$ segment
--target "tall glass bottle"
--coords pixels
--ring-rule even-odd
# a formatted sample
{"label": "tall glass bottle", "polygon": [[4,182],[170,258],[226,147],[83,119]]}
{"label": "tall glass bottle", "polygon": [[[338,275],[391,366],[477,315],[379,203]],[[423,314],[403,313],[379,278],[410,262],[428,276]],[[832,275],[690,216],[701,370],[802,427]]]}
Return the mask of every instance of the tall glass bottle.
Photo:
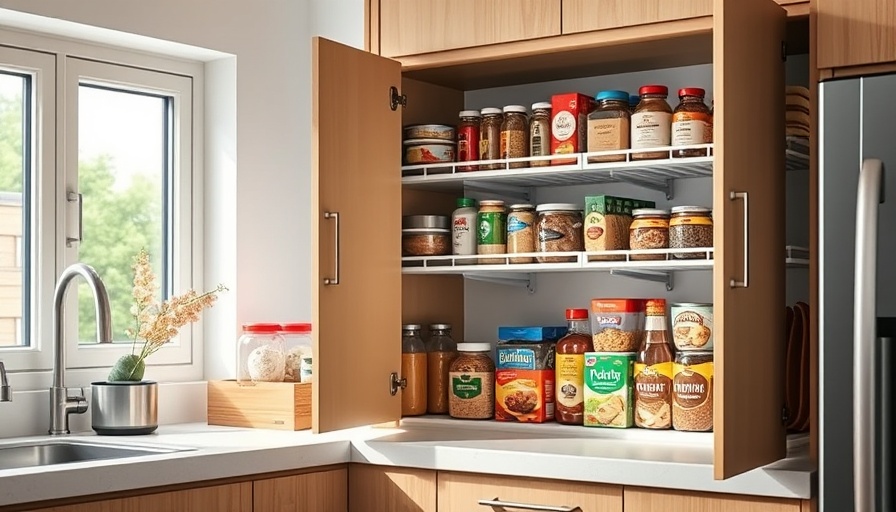
{"label": "tall glass bottle", "polygon": [[451,324],[431,324],[430,329],[430,337],[426,343],[427,359],[427,413],[432,414],[448,414],[449,387],[449,373],[450,365],[458,355],[457,346],[451,336]]}
{"label": "tall glass bottle", "polygon": [[635,423],[638,427],[650,429],[671,429],[672,403],[673,354],[667,337],[666,304],[665,299],[649,299],[646,304],[646,312],[644,340],[638,353],[634,369],[634,379]]}
{"label": "tall glass bottle", "polygon": [[415,324],[408,324],[403,326],[401,366],[401,377],[406,380],[406,384],[402,391],[401,397],[402,409],[402,416],[422,415],[426,412],[427,390],[427,356],[423,342],[420,336],[421,325]]}
{"label": "tall glass bottle", "polygon": [[559,423],[573,425],[584,425],[584,352],[593,351],[593,342],[588,309],[566,309],[566,316],[568,327],[567,334],[556,343],[555,373],[555,420]]}

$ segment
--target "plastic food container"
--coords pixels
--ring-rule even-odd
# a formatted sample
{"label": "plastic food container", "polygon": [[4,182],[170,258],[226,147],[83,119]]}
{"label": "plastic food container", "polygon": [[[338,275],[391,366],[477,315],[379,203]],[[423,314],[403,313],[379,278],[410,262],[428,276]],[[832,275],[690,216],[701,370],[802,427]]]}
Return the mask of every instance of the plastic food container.
{"label": "plastic food container", "polygon": [[450,162],[454,162],[456,157],[456,143],[437,139],[415,139],[405,141],[405,163],[409,165]]}
{"label": "plastic food container", "polygon": [[455,128],[449,125],[431,124],[409,125],[404,128],[404,140],[415,139],[438,139],[444,141],[455,141]]}
{"label": "plastic food container", "polygon": [[591,303],[591,317],[593,341],[595,351],[602,352],[634,352],[638,350],[642,342],[645,317],[645,301],[641,299],[593,299]]}
{"label": "plastic food container", "polygon": [[412,228],[408,229],[402,229],[402,256],[430,256],[447,255],[451,253],[452,244],[449,229],[423,228]]}

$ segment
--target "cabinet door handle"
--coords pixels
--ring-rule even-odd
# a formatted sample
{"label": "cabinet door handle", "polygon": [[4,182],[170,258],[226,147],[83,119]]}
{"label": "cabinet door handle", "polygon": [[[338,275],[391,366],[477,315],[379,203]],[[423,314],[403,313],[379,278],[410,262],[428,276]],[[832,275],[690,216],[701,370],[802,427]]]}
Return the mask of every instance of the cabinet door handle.
{"label": "cabinet door handle", "polygon": [[730,279],[730,288],[748,288],[749,284],[749,217],[748,192],[739,192],[731,191],[729,196],[730,200],[734,201],[738,199],[742,199],[744,204],[744,217],[743,232],[744,256],[743,254],[744,270],[743,281],[739,281],[734,278]]}
{"label": "cabinet door handle", "polygon": [[479,500],[478,503],[481,506],[486,506],[499,509],[499,510],[508,509],[526,510],[548,512],[581,512],[581,508],[577,506],[573,507],[565,506],[555,506],[531,504],[503,501],[496,498],[492,500]]}
{"label": "cabinet door handle", "polygon": [[324,278],[323,281],[324,285],[339,285],[340,263],[340,239],[339,216],[339,212],[324,212],[323,216],[326,219],[333,219],[335,223],[335,244],[334,248],[335,268],[335,273],[333,278]]}

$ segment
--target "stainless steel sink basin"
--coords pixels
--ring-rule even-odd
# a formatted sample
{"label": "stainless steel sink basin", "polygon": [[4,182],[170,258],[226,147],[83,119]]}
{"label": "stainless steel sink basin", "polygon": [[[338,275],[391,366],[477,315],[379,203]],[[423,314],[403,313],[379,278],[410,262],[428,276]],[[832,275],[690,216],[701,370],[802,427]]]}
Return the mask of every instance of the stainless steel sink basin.
{"label": "stainless steel sink basin", "polygon": [[80,441],[55,440],[20,444],[0,445],[0,470],[39,466],[44,466],[107,459],[115,459],[178,452],[184,449],[161,447],[132,446],[116,444],[95,443]]}

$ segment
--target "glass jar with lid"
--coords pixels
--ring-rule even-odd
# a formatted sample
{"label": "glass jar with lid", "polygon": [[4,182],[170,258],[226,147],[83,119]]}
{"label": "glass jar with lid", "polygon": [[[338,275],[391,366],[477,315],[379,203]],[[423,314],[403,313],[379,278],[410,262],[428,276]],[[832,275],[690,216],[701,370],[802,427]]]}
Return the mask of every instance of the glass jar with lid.
{"label": "glass jar with lid", "polygon": [[[507,247],[506,251],[508,254],[519,253],[531,253],[536,251],[536,237],[535,232],[536,216],[535,207],[530,204],[515,204],[510,206],[510,211],[507,217]],[[508,259],[511,264],[533,263],[535,258],[529,257],[512,257]]]}
{"label": "glass jar with lid", "polygon": [[427,356],[425,347],[420,334],[421,328],[420,324],[407,324],[402,326],[402,332],[401,377],[404,381],[404,386],[401,392],[401,402],[402,416],[424,415],[427,407]]}
{"label": "glass jar with lid", "polygon": [[284,381],[289,382],[301,382],[301,371],[302,357],[312,357],[312,340],[311,336],[312,330],[310,323],[282,323],[280,333],[284,340],[284,347],[286,356]]}
{"label": "glass jar with lid", "polygon": [[[508,105],[503,108],[504,118],[501,130],[501,158],[521,158],[529,156],[529,122],[526,112],[526,107],[521,105]],[[529,162],[513,162],[508,165],[509,168],[524,168],[529,166]]]}
{"label": "glass jar with lid", "polygon": [[[625,91],[609,90],[599,92],[596,96],[597,108],[588,115],[587,146],[588,152],[629,150],[630,128],[629,94]],[[588,163],[626,161],[626,154],[595,156],[588,157]]]}
{"label": "glass jar with lid", "polygon": [[[669,247],[669,211],[659,209],[636,209],[632,212],[633,220],[630,226],[630,249],[635,250],[666,249]],[[631,260],[667,260],[666,254],[634,254],[630,256]]]}
{"label": "glass jar with lid", "polygon": [[[505,254],[507,238],[507,216],[503,200],[481,200],[477,217],[477,254]],[[482,258],[477,261],[482,264],[499,264],[504,263],[504,258]]]}
{"label": "glass jar with lid", "polygon": [[238,340],[237,381],[239,385],[252,385],[256,382],[282,382],[285,376],[286,362],[285,340],[280,333],[282,328],[280,324],[274,323],[252,323],[243,325],[242,334]]}
{"label": "glass jar with lid", "polygon": [[[563,252],[577,252],[584,251],[583,215],[581,207],[577,204],[555,203],[542,204],[537,207],[536,233],[538,242],[537,251],[542,253]],[[538,256],[537,260],[541,263],[550,263],[573,262],[577,261],[577,256]]]}
{"label": "glass jar with lid", "polygon": [[[661,85],[644,85],[639,90],[640,100],[631,117],[631,150],[639,149],[668,147],[671,143],[671,131],[672,109],[666,99],[668,95],[668,87]],[[631,155],[631,160],[665,159],[669,157],[669,151],[654,151],[652,152],[636,152]]]}
{"label": "glass jar with lid", "polygon": [[[501,130],[503,122],[503,114],[501,109],[488,107],[481,110],[480,141],[479,155],[481,160],[497,160],[501,158]],[[480,166],[480,170],[494,170],[503,168],[503,164],[485,164]]]}
{"label": "glass jar with lid", "polygon": [[[671,208],[671,216],[669,224],[669,249],[708,248],[713,248],[713,222],[710,209],[698,206],[679,206]],[[700,252],[696,253],[678,253],[672,255],[674,259],[703,259],[707,257],[706,253]]]}
{"label": "glass jar with lid", "polygon": [[[530,118],[529,132],[530,142],[529,148],[530,156],[547,156],[551,154],[551,123],[552,105],[548,102],[537,102],[532,105],[532,114]],[[550,165],[550,160],[546,159],[529,162],[532,167],[541,167]]]}
{"label": "glass jar with lid", "polygon": [[630,95],[629,98],[629,109],[630,113],[633,113],[637,106],[640,101],[640,97],[637,95]]}
{"label": "glass jar with lid", "polygon": [[459,356],[451,363],[449,371],[450,386],[449,391],[449,413],[452,417],[464,419],[490,419],[494,418],[495,396],[495,365],[491,357],[491,345],[487,343],[458,343]]}
{"label": "glass jar with lid", "polygon": [[[479,159],[480,130],[481,120],[481,115],[479,111],[475,110],[464,110],[459,112],[459,122],[457,128],[457,162],[475,161]],[[478,166],[468,166],[458,165],[458,171],[473,171],[478,170]]]}
{"label": "glass jar with lid", "polygon": [[448,414],[448,404],[449,372],[451,364],[458,356],[457,345],[451,337],[451,324],[430,324],[430,336],[426,344],[428,366],[427,371],[427,413],[432,414]]}
{"label": "glass jar with lid", "polygon": [[[672,146],[683,146],[712,143],[712,115],[709,108],[704,102],[705,90],[701,88],[691,87],[679,89],[680,102],[673,112],[672,121]],[[697,157],[709,155],[706,149],[679,149],[672,152],[672,157]]]}

